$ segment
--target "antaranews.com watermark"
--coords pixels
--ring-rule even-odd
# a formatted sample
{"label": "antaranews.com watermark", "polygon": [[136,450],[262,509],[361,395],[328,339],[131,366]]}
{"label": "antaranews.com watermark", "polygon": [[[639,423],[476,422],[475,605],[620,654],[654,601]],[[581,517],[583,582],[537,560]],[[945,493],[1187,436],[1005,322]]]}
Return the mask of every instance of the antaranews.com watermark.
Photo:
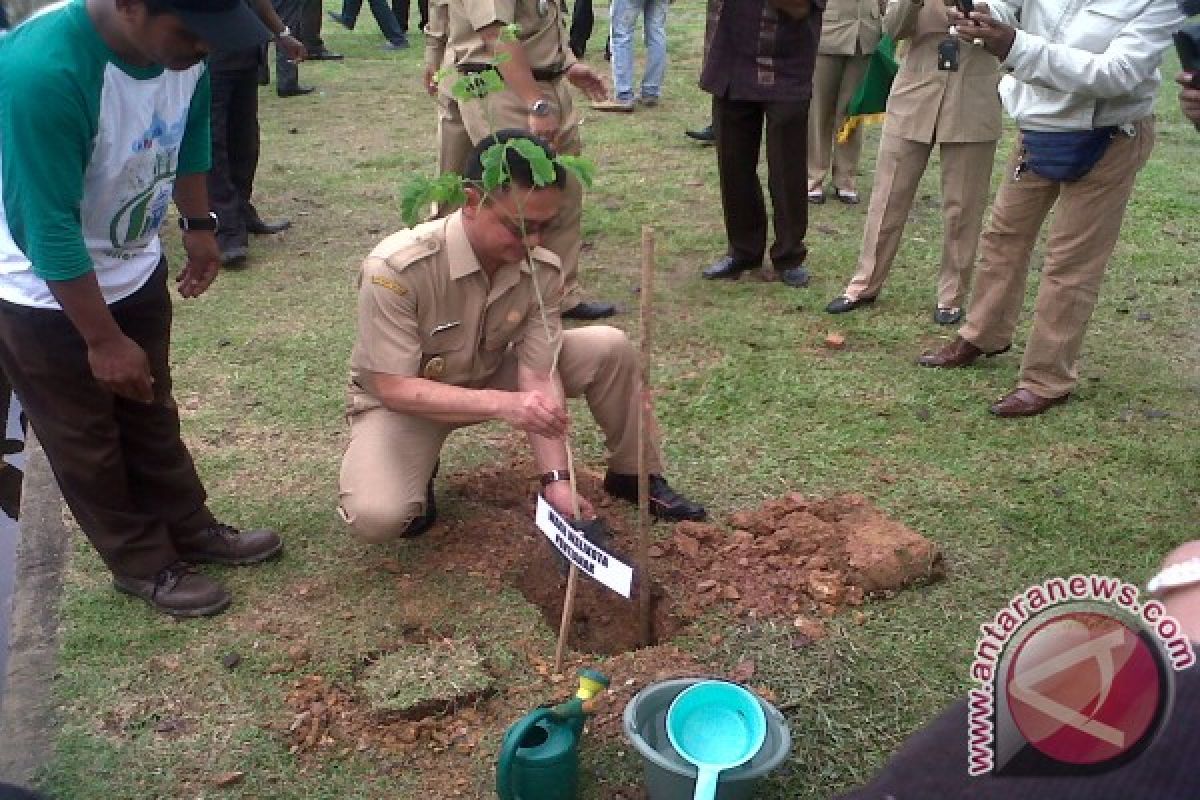
{"label": "antaranews.com watermark", "polygon": [[1052,578],[1023,591],[981,628],[970,673],[977,686],[968,693],[968,773],[974,776],[990,773],[1037,774],[1102,771],[1133,759],[1150,743],[1168,715],[1173,692],[1173,672],[1191,667],[1196,659],[1190,640],[1158,600],[1141,603],[1139,588],[1120,579],[1096,575],[1075,575],[1068,578]]}

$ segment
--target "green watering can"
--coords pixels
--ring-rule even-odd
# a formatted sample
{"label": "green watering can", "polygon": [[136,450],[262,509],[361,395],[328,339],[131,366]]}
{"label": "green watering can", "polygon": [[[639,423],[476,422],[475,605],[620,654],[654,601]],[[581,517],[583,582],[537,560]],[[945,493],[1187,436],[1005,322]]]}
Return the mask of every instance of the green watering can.
{"label": "green watering can", "polygon": [[580,686],[574,698],[556,706],[535,709],[509,728],[503,740],[497,764],[496,790],[500,800],[574,800],[577,791],[579,762],[578,751],[586,715],[594,710],[593,699],[609,685],[609,679],[597,670],[585,669],[579,672]]}

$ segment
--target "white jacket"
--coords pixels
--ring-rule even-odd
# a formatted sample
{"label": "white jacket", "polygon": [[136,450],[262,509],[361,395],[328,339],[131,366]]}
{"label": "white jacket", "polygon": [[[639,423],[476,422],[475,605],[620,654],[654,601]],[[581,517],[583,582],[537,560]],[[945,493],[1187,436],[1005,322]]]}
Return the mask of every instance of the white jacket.
{"label": "white jacket", "polygon": [[1173,34],[1186,21],[1174,0],[986,0],[994,17],[1017,28],[1011,52],[1002,64],[1011,72],[1000,83],[1000,91],[1006,110],[1023,130],[1079,130],[1126,125],[1151,114],[1161,78],[1158,69]]}

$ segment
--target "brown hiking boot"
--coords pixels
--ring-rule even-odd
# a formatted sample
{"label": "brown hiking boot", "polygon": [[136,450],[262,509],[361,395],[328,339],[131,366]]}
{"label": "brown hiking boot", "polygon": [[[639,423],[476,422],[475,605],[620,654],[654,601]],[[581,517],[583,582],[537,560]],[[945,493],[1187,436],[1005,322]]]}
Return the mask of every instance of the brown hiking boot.
{"label": "brown hiking boot", "polygon": [[113,585],[119,591],[141,598],[158,611],[177,617],[197,617],[214,615],[224,610],[230,605],[231,597],[225,589],[205,575],[194,572],[184,563],[177,562],[150,578],[138,578],[113,574]]}
{"label": "brown hiking boot", "polygon": [[181,560],[190,563],[211,563],[234,566],[255,564],[270,559],[282,551],[283,543],[277,532],[265,529],[243,531],[228,525],[218,523],[199,531],[177,537],[175,545]]}

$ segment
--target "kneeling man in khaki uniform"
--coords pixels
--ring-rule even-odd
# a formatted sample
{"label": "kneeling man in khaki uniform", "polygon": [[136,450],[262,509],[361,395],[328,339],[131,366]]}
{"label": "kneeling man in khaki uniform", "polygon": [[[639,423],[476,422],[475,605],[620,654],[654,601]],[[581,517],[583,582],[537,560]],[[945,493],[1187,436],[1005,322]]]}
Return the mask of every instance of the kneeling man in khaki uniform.
{"label": "kneeling man in khaki uniform", "polygon": [[[541,237],[559,212],[567,173],[556,164],[556,183],[536,189],[528,161],[511,148],[506,151],[511,183],[484,196],[481,189],[468,188],[466,206],[449,216],[388,237],[371,252],[362,266],[358,311],[358,335],[352,354],[348,415],[352,433],[340,474],[340,513],[356,534],[370,543],[420,535],[436,520],[433,480],[443,442],[454,428],[499,419],[528,434],[546,500],[569,519],[574,516],[567,470],[565,397],[585,396],[610,452],[605,491],[631,502],[637,501],[638,424],[640,389],[636,355],[626,335],[615,327],[599,326],[563,331],[559,309],[563,288],[560,258],[540,246]],[[658,442],[649,447],[651,510],[665,520],[704,519],[705,509],[672,490],[663,477]],[[470,184],[481,185],[481,154],[495,142],[526,138],[549,150],[544,141],[519,131],[503,131],[480,142],[469,156],[465,176]],[[584,520],[596,516],[589,502],[579,498]]]}

